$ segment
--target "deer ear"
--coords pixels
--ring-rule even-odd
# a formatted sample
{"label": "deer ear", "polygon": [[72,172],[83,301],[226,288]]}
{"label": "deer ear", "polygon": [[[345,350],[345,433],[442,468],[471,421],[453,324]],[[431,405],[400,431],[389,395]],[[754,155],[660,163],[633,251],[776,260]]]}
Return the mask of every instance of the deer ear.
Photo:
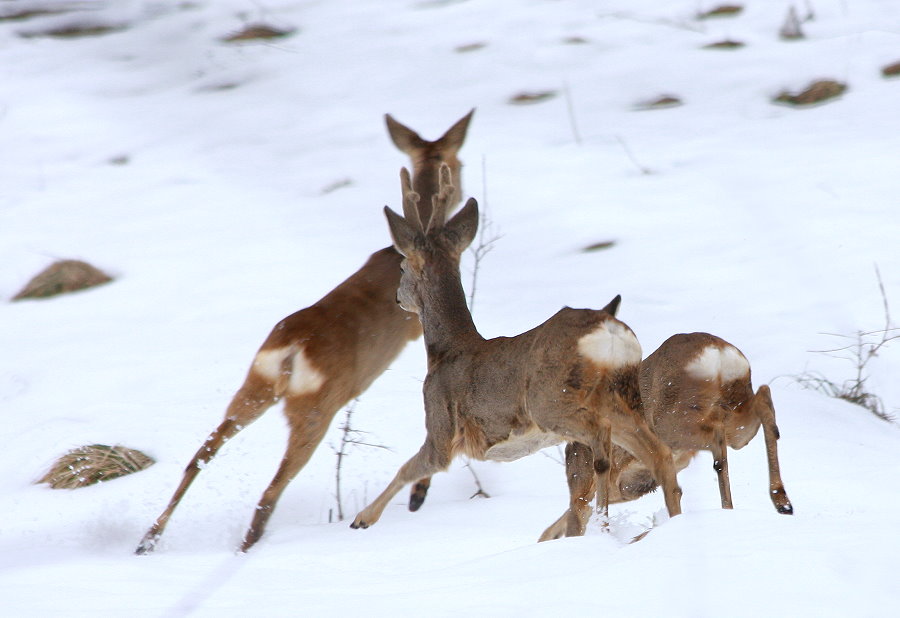
{"label": "deer ear", "polygon": [[606,312],[615,317],[619,308],[621,301],[621,295],[616,295],[602,310]]}
{"label": "deer ear", "polygon": [[394,246],[402,255],[407,256],[409,252],[414,248],[415,244],[416,231],[405,219],[386,206],[384,210],[388,223],[389,230]]}
{"label": "deer ear", "polygon": [[385,114],[385,120],[389,135],[397,148],[403,152],[410,153],[415,150],[423,148],[427,144],[416,132],[397,121],[389,114]]}
{"label": "deer ear", "polygon": [[457,250],[461,253],[471,244],[477,232],[479,220],[479,213],[477,201],[473,198],[469,198],[464,207],[458,212],[445,224],[444,228],[456,236],[455,244]]}
{"label": "deer ear", "polygon": [[460,149],[465,139],[469,124],[476,109],[473,108],[470,112],[463,117],[447,130],[443,136],[437,140],[436,144],[441,148],[445,148],[450,149],[454,153]]}

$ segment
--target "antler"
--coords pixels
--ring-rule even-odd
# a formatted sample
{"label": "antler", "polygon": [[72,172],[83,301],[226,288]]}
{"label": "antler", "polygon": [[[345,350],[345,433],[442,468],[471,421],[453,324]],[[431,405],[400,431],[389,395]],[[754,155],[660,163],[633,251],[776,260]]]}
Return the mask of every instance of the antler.
{"label": "antler", "polygon": [[446,163],[442,163],[439,172],[439,190],[438,194],[432,197],[432,213],[431,218],[426,229],[426,233],[430,231],[434,228],[442,227],[447,218],[449,208],[453,205],[456,191],[452,181],[452,174],[450,168]]}
{"label": "antler", "polygon": [[401,184],[401,191],[403,199],[403,211],[404,217],[415,229],[419,230],[423,229],[421,220],[419,215],[418,204],[420,198],[419,194],[412,189],[411,176],[407,168],[403,167],[400,172]]}

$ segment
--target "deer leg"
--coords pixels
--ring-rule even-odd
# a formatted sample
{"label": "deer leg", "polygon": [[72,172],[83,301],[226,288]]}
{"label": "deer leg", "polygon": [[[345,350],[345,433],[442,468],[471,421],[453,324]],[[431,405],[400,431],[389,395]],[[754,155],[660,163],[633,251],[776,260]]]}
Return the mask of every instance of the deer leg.
{"label": "deer leg", "polygon": [[431,476],[435,473],[446,470],[451,460],[449,444],[442,448],[435,446],[428,438],[417,454],[408,460],[399,470],[393,479],[381,494],[358,514],[351,525],[353,529],[367,528],[378,521],[388,503],[404,486],[414,481]]}
{"label": "deer leg", "polygon": [[427,477],[420,479],[414,484],[410,494],[409,504],[408,507],[411,512],[415,512],[421,507],[424,502],[431,483],[431,477]]}
{"label": "deer leg", "polygon": [[775,417],[774,407],[768,385],[761,385],[753,399],[752,408],[761,421],[764,433],[769,472],[770,497],[778,512],[782,514],[793,514],[793,508],[784,488],[780,473],[780,469],[777,451],[777,441],[780,436]]}
{"label": "deer leg", "polygon": [[733,505],[730,487],[727,454],[727,442],[724,425],[724,410],[719,409],[715,414],[712,423],[712,437],[710,447],[713,457],[713,467],[717,474],[722,509],[732,509]]}
{"label": "deer leg", "polygon": [[291,427],[286,452],[275,475],[259,501],[250,525],[245,534],[239,551],[246,552],[260,539],[279,499],[289,483],[307,463],[323,438],[336,411],[329,414],[316,409],[310,404],[308,398],[287,402],[285,408]]}
{"label": "deer leg", "polygon": [[682,513],[680,504],[682,491],[677,482],[671,449],[657,437],[642,418],[637,418],[637,413],[628,413],[623,423],[618,425],[614,420],[613,427],[613,437],[616,443],[628,451],[648,468],[656,481],[662,487],[667,510],[671,517]]}
{"label": "deer leg", "polygon": [[[569,442],[565,450],[565,462],[567,479],[570,495],[570,504],[568,509],[552,524],[545,530],[539,538],[539,542],[561,538],[565,536],[578,535],[578,530],[583,531],[590,517],[590,503],[596,490],[595,485],[595,479],[592,469],[592,451],[590,447],[578,442]],[[571,529],[574,534],[568,534]]]}
{"label": "deer leg", "polygon": [[208,437],[187,465],[181,482],[170,499],[169,504],[146,533],[134,552],[140,556],[153,551],[171,516],[197,475],[227,441],[260,416],[275,403],[276,398],[269,384],[251,373],[230,403],[224,420],[220,424]]}
{"label": "deer leg", "polygon": [[[601,516],[604,528],[608,528],[608,523],[610,492],[610,476],[612,445],[611,438],[611,423],[606,419],[601,419],[598,439],[593,448],[593,472],[596,477],[596,513]],[[582,526],[578,535],[583,535],[585,526]],[[568,536],[572,536],[571,524]]]}

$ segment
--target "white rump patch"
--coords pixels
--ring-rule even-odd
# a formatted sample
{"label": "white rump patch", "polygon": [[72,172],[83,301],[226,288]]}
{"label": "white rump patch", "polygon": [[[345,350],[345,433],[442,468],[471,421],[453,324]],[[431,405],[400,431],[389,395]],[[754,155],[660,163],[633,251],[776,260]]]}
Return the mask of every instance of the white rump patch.
{"label": "white rump patch", "polygon": [[[288,388],[289,394],[296,395],[317,392],[325,381],[325,376],[312,365],[302,348],[295,352],[287,368],[289,377]],[[273,382],[277,382],[282,376],[282,372],[285,367],[285,361],[296,348],[288,347],[261,351],[257,353],[253,366],[256,372]]]}
{"label": "white rump patch", "polygon": [[706,347],[701,353],[686,366],[687,373],[696,378],[706,380],[712,380],[717,378],[724,382],[745,378],[749,375],[750,367],[749,362],[738,349],[730,345],[723,348],[711,345]]}
{"label": "white rump patch", "polygon": [[601,366],[617,367],[641,363],[642,353],[641,347],[633,332],[620,322],[613,320],[606,320],[596,329],[590,333],[581,337],[578,342],[578,352]]}

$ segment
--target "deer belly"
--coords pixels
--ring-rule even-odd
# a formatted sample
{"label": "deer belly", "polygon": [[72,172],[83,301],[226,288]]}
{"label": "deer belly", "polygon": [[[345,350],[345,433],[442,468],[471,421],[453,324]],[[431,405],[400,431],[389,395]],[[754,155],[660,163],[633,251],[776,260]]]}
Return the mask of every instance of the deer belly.
{"label": "deer belly", "polygon": [[558,444],[563,440],[558,435],[544,432],[534,426],[522,433],[512,434],[506,439],[491,446],[485,453],[484,458],[488,460],[503,462],[510,462],[534,453],[544,448]]}

